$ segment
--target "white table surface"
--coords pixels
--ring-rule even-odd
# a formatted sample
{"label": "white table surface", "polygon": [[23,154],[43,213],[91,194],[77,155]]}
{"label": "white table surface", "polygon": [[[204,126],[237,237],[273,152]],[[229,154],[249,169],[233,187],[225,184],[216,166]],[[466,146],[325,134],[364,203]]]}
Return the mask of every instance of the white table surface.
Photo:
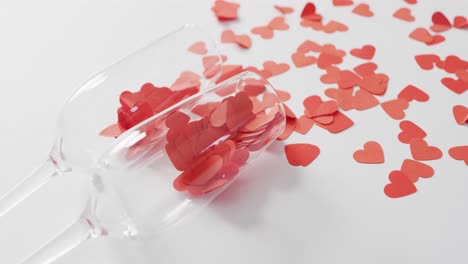
{"label": "white table surface", "polygon": [[[456,15],[468,15],[468,2],[457,0],[419,0],[419,4],[410,6],[402,0],[388,1],[369,1],[375,14],[374,18],[363,18],[351,13],[351,7],[334,8],[329,1],[316,1],[323,16],[347,23],[350,27],[349,32],[326,35],[299,26],[298,14],[306,1],[252,1],[242,0],[239,22],[230,24],[236,32],[247,32],[254,26],[265,24],[277,13],[272,6],[280,3],[296,7],[296,13],[287,18],[293,30],[277,34],[273,40],[263,40],[253,35],[253,46],[248,52],[241,52],[233,45],[222,45],[231,62],[258,65],[268,59],[291,63],[290,56],[298,45],[308,37],[320,43],[332,43],[345,50],[371,43],[377,47],[375,60],[381,71],[391,76],[389,90],[382,100],[394,98],[403,87],[411,83],[424,89],[432,97],[428,103],[412,103],[407,111],[407,118],[416,122],[428,132],[428,141],[442,149],[444,158],[429,163],[436,170],[435,177],[417,182],[418,193],[395,201],[382,193],[389,172],[399,168],[403,160],[410,157],[409,147],[397,142],[398,122],[391,119],[378,107],[363,112],[351,111],[346,113],[356,122],[354,127],[336,136],[316,127],[306,136],[294,135],[287,142],[308,142],[319,146],[322,152],[317,160],[307,168],[293,168],[286,162],[281,143],[275,144],[270,153],[257,162],[256,173],[247,180],[237,181],[208,208],[191,221],[185,222],[154,241],[138,242],[106,238],[90,241],[61,258],[57,263],[141,264],[158,263],[233,263],[304,263],[324,264],[347,263],[373,264],[418,263],[430,264],[449,263],[468,263],[468,171],[463,162],[451,159],[447,154],[448,147],[468,144],[467,128],[455,124],[451,111],[453,104],[468,104],[468,93],[458,96],[441,85],[442,71],[423,72],[414,62],[413,55],[425,53],[454,54],[468,60],[468,31],[454,30],[444,33],[448,40],[430,48],[406,37],[417,26],[429,27],[431,13],[440,9],[451,18]],[[56,115],[64,101],[82,81],[151,40],[186,23],[196,23],[209,30],[217,39],[222,29],[210,10],[213,1],[107,1],[81,1],[1,1],[0,7],[0,88],[2,92],[0,108],[0,157],[1,163],[0,194],[4,193],[45,159],[54,137]],[[0,264],[16,264],[78,217],[85,200],[87,183],[86,177],[63,177],[49,184],[9,214],[0,219]],[[318,80],[322,72],[315,67],[297,69],[293,67],[288,73],[270,79],[273,86],[293,92],[292,108],[299,110],[303,96],[323,93],[325,86]],[[351,155],[368,140],[378,140],[386,153],[386,162],[381,165],[357,164]],[[413,24],[392,19],[393,11],[408,5],[417,19]],[[356,65],[359,60],[348,56],[344,67]]]}

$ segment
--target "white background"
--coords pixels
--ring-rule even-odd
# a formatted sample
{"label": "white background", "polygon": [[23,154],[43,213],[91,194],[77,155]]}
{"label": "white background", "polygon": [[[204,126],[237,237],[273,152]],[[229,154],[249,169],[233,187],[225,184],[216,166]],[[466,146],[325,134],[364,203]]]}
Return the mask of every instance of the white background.
{"label": "white background", "polygon": [[[351,111],[347,113],[357,124],[337,136],[316,127],[306,136],[294,135],[287,142],[308,142],[320,146],[322,153],[308,168],[293,168],[285,161],[282,143],[275,144],[250,172],[249,177],[236,182],[208,208],[192,221],[185,222],[153,241],[137,242],[105,238],[89,242],[63,257],[57,263],[141,264],[158,263],[305,263],[327,264],[338,263],[384,264],[405,263],[468,263],[468,172],[464,163],[450,158],[446,151],[452,146],[468,144],[467,129],[456,124],[451,113],[452,105],[468,103],[468,94],[457,95],[442,86],[439,80],[447,74],[438,70],[427,72],[419,69],[413,58],[415,54],[436,53],[442,56],[454,54],[468,60],[468,32],[454,29],[443,34],[448,40],[430,48],[406,37],[417,25],[429,27],[431,13],[440,9],[451,18],[457,15],[468,15],[468,2],[456,0],[447,1],[422,0],[416,5],[408,5],[402,0],[388,1],[369,1],[375,14],[374,18],[365,18],[352,14],[350,7],[334,8],[329,0],[316,1],[324,18],[342,21],[351,28],[348,32],[328,35],[300,27],[298,15],[305,2],[293,1],[245,1],[241,2],[240,21],[228,25],[237,32],[247,32],[254,26],[264,25],[277,14],[272,5],[281,3],[294,6],[297,11],[286,19],[293,29],[276,34],[274,40],[263,40],[253,35],[253,47],[245,53],[233,45],[222,45],[231,62],[259,66],[268,59],[291,64],[290,56],[301,42],[308,38],[321,43],[332,43],[345,50],[371,43],[377,47],[375,60],[380,71],[390,75],[390,87],[384,99],[393,99],[404,86],[413,84],[425,90],[432,97],[428,103],[412,103],[407,111],[407,118],[414,121],[428,132],[427,142],[442,149],[445,155],[441,160],[429,162],[436,172],[433,178],[420,180],[416,184],[419,192],[409,197],[393,200],[383,194],[389,171],[399,169],[404,158],[410,158],[409,147],[397,142],[398,122],[391,119],[378,107],[363,112]],[[1,1],[0,6],[0,88],[2,92],[0,107],[0,194],[4,193],[45,159],[54,137],[56,116],[63,102],[82,81],[153,39],[177,28],[184,23],[196,23],[209,30],[217,39],[222,29],[210,10],[213,1],[71,1],[43,0],[39,1]],[[32,198],[0,220],[0,264],[17,263],[59,232],[79,215],[86,198],[86,177],[74,175],[54,181],[36,193]],[[293,70],[271,79],[273,86],[292,92],[294,99],[288,104],[299,114],[304,96],[323,93],[326,86],[319,82],[320,72],[315,66]],[[352,154],[368,140],[377,140],[382,144],[386,157],[385,165],[363,165],[353,161]],[[409,6],[418,20],[414,23],[402,22],[391,17],[394,11],[403,6]],[[362,62],[347,55],[344,67],[350,67]]]}

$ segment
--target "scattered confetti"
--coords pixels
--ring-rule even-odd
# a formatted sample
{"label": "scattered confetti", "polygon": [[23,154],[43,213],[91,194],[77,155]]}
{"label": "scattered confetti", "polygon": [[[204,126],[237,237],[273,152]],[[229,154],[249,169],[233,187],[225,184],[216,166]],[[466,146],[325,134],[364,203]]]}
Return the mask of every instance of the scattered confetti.
{"label": "scattered confetti", "polygon": [[351,0],[333,0],[333,5],[336,6],[349,6],[354,4],[355,3]]}
{"label": "scattered confetti", "polygon": [[307,166],[313,162],[317,158],[320,153],[320,149],[316,146],[311,144],[289,144],[285,146],[285,151],[288,162],[293,166]]}
{"label": "scattered confetti", "polygon": [[463,161],[468,167],[468,145],[463,145],[465,146],[459,146],[450,148],[449,150],[449,154],[453,159]]}
{"label": "scattered confetti", "polygon": [[409,104],[406,100],[397,98],[399,99],[395,99],[385,102],[381,103],[381,106],[386,113],[392,118],[396,120],[404,119],[405,115],[405,114],[404,110],[408,108]]}
{"label": "scattered confetti", "polygon": [[263,65],[264,69],[271,74],[271,76],[279,75],[282,74],[286,72],[290,69],[290,66],[288,64],[284,63],[278,63],[271,61],[267,61],[263,63]]}
{"label": "scattered confetti", "polygon": [[404,0],[406,3],[411,4],[416,4],[417,2],[417,0]]}
{"label": "scattered confetti", "polygon": [[212,10],[219,21],[223,21],[236,20],[238,16],[237,12],[240,6],[239,4],[222,0],[216,0],[213,7],[212,6]]}
{"label": "scattered confetti", "polygon": [[411,180],[404,174],[400,171],[392,171],[389,175],[389,177],[390,183],[385,186],[384,191],[384,192],[388,197],[393,198],[398,198],[410,195],[417,192],[417,189]]}
{"label": "scattered confetti", "polygon": [[403,99],[409,102],[413,101],[414,100],[421,102],[425,102],[429,100],[429,95],[420,89],[412,85],[408,85],[398,94],[398,98]]}
{"label": "scattered confetti", "polygon": [[454,19],[453,26],[458,29],[464,29],[468,28],[468,19],[466,17],[460,16],[456,16]]}
{"label": "scattered confetti", "polygon": [[369,141],[364,144],[364,149],[362,150],[357,150],[353,155],[354,160],[360,163],[375,164],[384,163],[384,154],[383,150],[381,146],[378,142],[374,141]]}
{"label": "scattered confetti", "polygon": [[251,40],[249,36],[245,34],[236,35],[232,30],[224,30],[221,36],[221,42],[224,43],[235,43],[239,46],[246,49],[250,48],[252,44]]}
{"label": "scattered confetti", "polygon": [[415,30],[410,33],[409,37],[420,42],[422,42],[426,44],[427,45],[435,45],[445,41],[445,38],[441,35],[431,35],[427,29],[423,28],[416,28]]}
{"label": "scattered confetti", "polygon": [[352,49],[350,52],[350,54],[356,57],[367,60],[371,60],[374,56],[375,52],[375,47],[371,45],[364,45],[362,48],[358,49]]}
{"label": "scattered confetti", "polygon": [[264,39],[269,39],[273,38],[274,34],[274,30],[278,30],[282,31],[287,30],[289,29],[289,25],[285,23],[285,21],[284,17],[275,17],[269,22],[267,26],[261,26],[252,28],[251,32],[256,35],[258,35]]}
{"label": "scattered confetti", "polygon": [[372,17],[374,14],[370,9],[369,5],[364,3],[362,3],[358,5],[351,11],[354,13],[361,16],[366,17]]}
{"label": "scattered confetti", "polygon": [[320,21],[322,20],[322,16],[321,15],[316,13],[316,7],[313,3],[309,2],[304,6],[302,13],[301,14],[301,18],[305,20],[312,21]]}
{"label": "scattered confetti", "polygon": [[284,15],[289,14],[295,11],[294,10],[294,9],[290,7],[282,6],[275,5],[274,8]]}
{"label": "scattered confetti", "polygon": [[420,68],[424,70],[431,70],[433,69],[435,65],[439,64],[442,62],[439,56],[431,54],[424,54],[422,55],[417,55],[416,54],[415,59]]}
{"label": "scattered confetti", "polygon": [[420,178],[429,178],[433,176],[434,174],[434,169],[430,166],[424,163],[417,161],[409,159],[405,159],[401,167],[401,172],[407,176],[412,183],[416,182]]}
{"label": "scattered confetti", "polygon": [[408,120],[405,120],[400,122],[399,126],[402,132],[399,133],[398,137],[399,141],[405,144],[410,144],[411,140],[414,139],[422,139],[426,137],[427,135],[425,131],[418,126],[412,122]]}
{"label": "scattered confetti", "polygon": [[198,41],[191,45],[188,49],[190,52],[201,55],[205,55],[207,52],[207,50],[205,42],[201,41]]}
{"label": "scattered confetti", "polygon": [[428,145],[427,142],[420,138],[414,138],[410,141],[410,145],[411,153],[412,155],[415,160],[433,160],[440,159],[442,156],[442,151],[436,147]]}
{"label": "scattered confetti", "polygon": [[393,17],[404,21],[411,22],[415,21],[415,17],[411,14],[411,10],[408,8],[399,8],[393,15]]}
{"label": "scattered confetti", "polygon": [[430,28],[432,31],[437,32],[443,32],[448,30],[452,28],[452,24],[451,23],[445,15],[441,12],[435,12],[432,16],[432,20],[433,24]]}
{"label": "scattered confetti", "polygon": [[455,105],[453,108],[453,114],[456,121],[458,125],[463,125],[468,123],[468,107],[467,107],[460,105]]}

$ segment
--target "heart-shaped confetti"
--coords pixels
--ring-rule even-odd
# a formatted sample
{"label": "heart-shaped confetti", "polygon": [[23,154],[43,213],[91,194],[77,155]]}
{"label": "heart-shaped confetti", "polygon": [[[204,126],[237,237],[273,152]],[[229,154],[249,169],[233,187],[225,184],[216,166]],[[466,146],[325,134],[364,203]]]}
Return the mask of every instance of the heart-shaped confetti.
{"label": "heart-shaped confetti", "polygon": [[333,0],[333,5],[336,6],[347,6],[352,5],[355,3],[351,0]]}
{"label": "heart-shaped confetti", "polygon": [[411,38],[418,41],[425,43],[429,43],[433,41],[433,37],[429,32],[429,31],[424,28],[417,28],[411,32],[409,36]]}
{"label": "heart-shaped confetti", "polygon": [[417,0],[404,0],[406,3],[411,4],[416,4],[417,2]]}
{"label": "heart-shaped confetti", "polygon": [[434,174],[434,169],[430,166],[421,162],[409,159],[405,159],[401,167],[401,172],[406,175],[409,179],[410,181],[414,182],[418,181],[419,178],[429,178],[433,176]]}
{"label": "heart-shaped confetti", "polygon": [[205,55],[207,52],[207,50],[205,42],[201,41],[200,41],[193,43],[188,49],[190,52],[201,55]]}
{"label": "heart-shaped confetti", "polygon": [[271,76],[273,76],[281,74],[287,72],[290,68],[290,66],[288,64],[284,63],[277,63],[273,61],[267,61],[263,63],[263,68],[270,73],[271,73]]}
{"label": "heart-shaped confetti", "polygon": [[441,82],[442,84],[452,91],[458,94],[461,94],[468,90],[468,83],[463,81],[459,79],[455,79],[448,77],[446,77],[441,80]]}
{"label": "heart-shaped confetti", "polygon": [[389,177],[390,183],[385,186],[384,191],[384,192],[388,197],[393,198],[398,198],[410,195],[417,192],[417,190],[415,186],[411,180],[404,174],[400,171],[392,171],[389,175]]}
{"label": "heart-shaped confetti", "polygon": [[404,119],[405,115],[405,114],[404,110],[408,108],[409,104],[406,100],[402,99],[394,99],[389,101],[381,103],[381,106],[386,113],[392,118],[396,120]]}
{"label": "heart-shaped confetti", "polygon": [[294,10],[294,9],[290,7],[282,6],[275,5],[274,8],[284,15],[289,14],[295,11]]}
{"label": "heart-shaped confetti", "polygon": [[411,22],[415,21],[415,17],[411,14],[411,10],[408,8],[399,8],[393,15],[393,17],[404,21]]}
{"label": "heart-shaped confetti", "polygon": [[439,12],[435,12],[432,16],[432,20],[433,24],[431,27],[431,30],[435,32],[443,32],[448,30],[453,27],[448,19],[442,12],[438,11]]}
{"label": "heart-shaped confetti", "polygon": [[316,7],[313,3],[309,2],[304,6],[302,13],[301,14],[301,18],[305,20],[314,21],[320,21],[322,20],[322,16],[316,13]]}
{"label": "heart-shaped confetti", "polygon": [[368,62],[357,66],[352,69],[363,78],[367,76],[374,75],[377,68],[378,68],[376,64],[372,62]]}
{"label": "heart-shaped confetti", "polygon": [[291,58],[293,62],[296,67],[304,67],[316,63],[317,60],[318,59],[313,56],[306,56],[304,53],[300,52],[296,52],[291,55]]}
{"label": "heart-shaped confetti", "polygon": [[374,57],[375,51],[375,47],[371,45],[364,45],[362,48],[358,49],[352,49],[350,52],[350,54],[356,57],[363,59],[370,60]]}
{"label": "heart-shaped confetti", "polygon": [[215,1],[214,5],[212,8],[212,10],[220,22],[221,21],[235,20],[237,19],[237,15],[238,9],[240,6],[239,4],[222,0],[218,0],[220,1]]}
{"label": "heart-shaped confetti", "polygon": [[383,150],[381,146],[378,142],[374,141],[369,141],[364,144],[364,149],[362,150],[357,150],[353,155],[354,160],[360,163],[375,164],[384,163],[384,155]]}
{"label": "heart-shaped confetti", "polygon": [[410,142],[410,148],[412,155],[415,160],[433,160],[440,159],[442,156],[442,151],[438,148],[433,146],[429,146],[427,142],[420,138],[413,138]]}
{"label": "heart-shaped confetti", "polygon": [[417,55],[416,54],[415,59],[420,68],[424,70],[432,70],[436,64],[440,63],[441,61],[440,57],[436,55],[432,54],[424,54],[422,55]]}
{"label": "heart-shaped confetti", "polygon": [[449,154],[453,159],[458,160],[464,161],[464,162],[468,167],[468,145],[463,145],[465,146],[459,146],[450,148],[449,150]]}
{"label": "heart-shaped confetti", "polygon": [[293,166],[307,166],[313,162],[317,158],[320,153],[320,149],[316,146],[311,144],[289,144],[285,146],[285,151],[288,162]]}
{"label": "heart-shaped confetti", "polygon": [[425,131],[418,126],[412,122],[408,120],[405,120],[400,122],[399,127],[403,131],[399,133],[398,137],[399,141],[405,144],[410,144],[411,140],[414,139],[422,139],[426,137],[427,135]]}
{"label": "heart-shaped confetti", "polygon": [[453,108],[453,114],[456,121],[458,125],[463,125],[468,123],[468,107],[466,107],[462,105],[455,105]]}
{"label": "heart-shaped confetti", "polygon": [[357,75],[353,72],[348,70],[345,70],[340,72],[340,75],[338,83],[339,88],[345,89],[350,88],[357,86],[360,82],[361,81],[361,77]]}
{"label": "heart-shaped confetti", "polygon": [[325,33],[344,32],[348,30],[348,26],[347,26],[344,24],[334,20],[330,20],[328,23],[323,26],[323,30]]}
{"label": "heart-shaped confetti", "polygon": [[338,111],[333,114],[333,122],[329,124],[317,123],[317,125],[327,130],[331,133],[335,134],[343,131],[353,126],[354,122],[348,117],[339,111]]}
{"label": "heart-shaped confetti", "polygon": [[458,29],[464,29],[468,28],[468,19],[466,17],[460,16],[456,16],[454,19],[453,26]]}
{"label": "heart-shaped confetti", "polygon": [[398,94],[398,98],[403,99],[404,99],[409,102],[413,101],[414,100],[421,102],[425,102],[429,100],[429,95],[420,89],[412,85],[408,85]]}
{"label": "heart-shaped confetti", "polygon": [[373,94],[378,95],[384,95],[387,89],[389,79],[387,75],[383,74],[374,74],[363,77],[359,84],[359,87],[368,91]]}
{"label": "heart-shaped confetti", "polygon": [[368,109],[373,107],[379,105],[379,102],[375,96],[365,90],[359,89],[352,98],[352,108],[353,108],[360,111]]}
{"label": "heart-shaped confetti", "polygon": [[362,3],[358,5],[351,11],[354,13],[361,16],[366,17],[371,17],[375,14],[370,10],[370,6],[368,4]]}
{"label": "heart-shaped confetti", "polygon": [[244,34],[237,35],[231,30],[224,30],[221,36],[221,42],[224,43],[235,43],[239,46],[243,48],[250,48],[252,44],[249,36]]}
{"label": "heart-shaped confetti", "polygon": [[314,120],[304,115],[297,119],[296,121],[296,125],[295,130],[296,132],[304,135],[308,133],[315,123]]}

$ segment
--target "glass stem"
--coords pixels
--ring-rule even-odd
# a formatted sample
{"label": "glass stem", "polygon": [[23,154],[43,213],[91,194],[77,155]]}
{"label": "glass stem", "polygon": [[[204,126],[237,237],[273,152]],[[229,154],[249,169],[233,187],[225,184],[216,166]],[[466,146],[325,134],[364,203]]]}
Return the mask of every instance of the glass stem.
{"label": "glass stem", "polygon": [[64,173],[59,170],[51,159],[48,159],[38,168],[29,176],[24,179],[19,183],[9,192],[0,198],[0,217],[4,215],[38,189],[52,178],[57,175]]}
{"label": "glass stem", "polygon": [[87,218],[82,217],[68,227],[68,228],[55,238],[50,241],[44,246],[31,256],[22,262],[22,264],[48,264],[52,263],[65,254],[89,239],[97,237],[102,234],[97,232],[92,224]]}

